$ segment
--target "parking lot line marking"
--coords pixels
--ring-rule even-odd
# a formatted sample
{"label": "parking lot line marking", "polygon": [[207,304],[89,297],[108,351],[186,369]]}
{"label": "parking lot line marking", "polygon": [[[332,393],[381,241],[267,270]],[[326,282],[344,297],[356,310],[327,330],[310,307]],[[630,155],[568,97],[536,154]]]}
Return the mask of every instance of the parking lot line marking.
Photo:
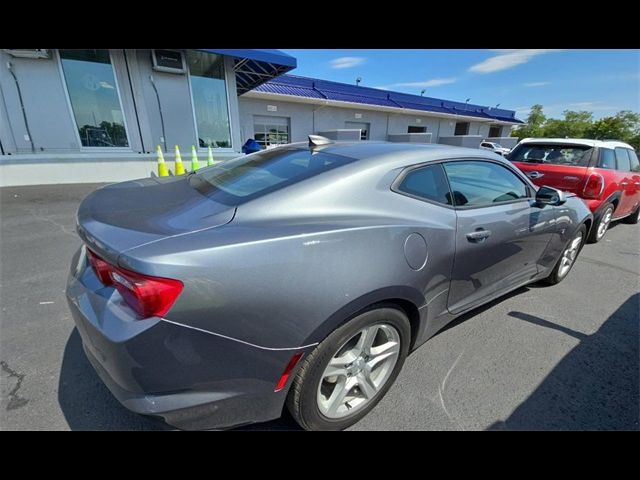
{"label": "parking lot line marking", "polygon": [[44,305],[53,304],[56,302],[52,301],[45,301],[43,302],[39,302],[40,305]]}

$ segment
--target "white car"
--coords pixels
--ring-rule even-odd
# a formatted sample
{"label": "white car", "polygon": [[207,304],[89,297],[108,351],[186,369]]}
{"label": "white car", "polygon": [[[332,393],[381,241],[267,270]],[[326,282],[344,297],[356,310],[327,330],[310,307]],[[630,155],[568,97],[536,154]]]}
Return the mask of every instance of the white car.
{"label": "white car", "polygon": [[493,142],[482,141],[479,148],[494,151],[494,152],[504,156],[509,153],[511,149],[504,147],[503,148],[500,144]]}

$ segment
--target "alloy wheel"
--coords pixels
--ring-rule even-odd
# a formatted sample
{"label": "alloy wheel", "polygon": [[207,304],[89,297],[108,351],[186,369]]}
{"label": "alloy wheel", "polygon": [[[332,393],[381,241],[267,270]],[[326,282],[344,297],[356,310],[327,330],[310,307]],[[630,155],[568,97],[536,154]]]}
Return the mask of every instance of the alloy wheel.
{"label": "alloy wheel", "polygon": [[317,402],[320,412],[326,417],[332,419],[339,419],[355,413],[369,403],[386,384],[391,376],[399,357],[401,345],[399,332],[395,327],[384,323],[378,323],[362,329],[341,346],[330,360],[321,377],[317,392]]}
{"label": "alloy wheel", "polygon": [[580,231],[569,244],[564,251],[562,255],[560,266],[558,270],[558,275],[561,279],[568,273],[576,259],[582,243],[583,237],[582,231]]}
{"label": "alloy wheel", "polygon": [[607,230],[611,222],[613,210],[611,208],[607,208],[601,220],[598,225],[597,238],[598,240],[602,238]]}

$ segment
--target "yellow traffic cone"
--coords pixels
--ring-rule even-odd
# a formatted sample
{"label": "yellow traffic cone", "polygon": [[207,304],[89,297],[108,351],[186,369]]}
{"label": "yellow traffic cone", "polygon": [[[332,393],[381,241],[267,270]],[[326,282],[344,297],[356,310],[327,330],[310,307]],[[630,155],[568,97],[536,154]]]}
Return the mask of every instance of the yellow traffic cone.
{"label": "yellow traffic cone", "polygon": [[175,145],[175,175],[182,175],[186,172],[185,171],[178,145]]}
{"label": "yellow traffic cone", "polygon": [[199,169],[200,168],[198,160],[197,155],[196,149],[194,145],[192,145],[191,150],[192,155],[191,166],[191,171],[195,171]]}
{"label": "yellow traffic cone", "polygon": [[215,165],[214,164],[213,156],[212,154],[212,150],[210,146],[208,147],[208,151],[207,166]]}
{"label": "yellow traffic cone", "polygon": [[158,175],[160,177],[165,177],[169,176],[168,171],[163,154],[162,150],[160,145],[157,145],[157,149]]}

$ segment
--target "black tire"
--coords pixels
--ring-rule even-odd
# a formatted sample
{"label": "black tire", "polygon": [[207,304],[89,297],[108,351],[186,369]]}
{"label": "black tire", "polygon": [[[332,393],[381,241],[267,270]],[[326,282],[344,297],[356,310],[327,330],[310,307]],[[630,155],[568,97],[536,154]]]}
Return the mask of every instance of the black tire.
{"label": "black tire", "polygon": [[640,218],[640,204],[633,213],[627,217],[623,218],[623,222],[627,224],[636,224],[639,222]]}
{"label": "black tire", "polygon": [[[541,280],[541,283],[548,285],[556,285],[566,278],[573,267],[581,250],[585,243],[585,239],[587,234],[587,228],[585,224],[582,224],[576,232],[566,244],[563,249],[562,253],[556,264],[550,274],[545,278]],[[573,241],[574,241],[580,233],[582,236],[582,241],[579,246],[576,255],[568,269],[562,273],[560,271],[564,254]]]}
{"label": "black tire", "polygon": [[588,237],[587,242],[591,244],[599,242],[603,238],[609,226],[607,224],[607,228],[600,237],[598,234],[601,224],[605,219],[609,210],[612,216],[615,208],[613,204],[610,203],[603,207],[599,215],[597,215]]}
{"label": "black tire", "polygon": [[[311,354],[304,358],[294,380],[288,395],[286,404],[294,419],[304,428],[308,430],[342,430],[354,424],[364,417],[384,396],[395,380],[402,367],[407,356],[411,339],[411,330],[408,318],[401,310],[384,305],[379,305],[353,318],[333,332],[313,350]],[[323,373],[329,362],[342,346],[361,330],[368,326],[381,323],[389,325],[395,328],[400,338],[400,351],[395,365],[389,377],[372,399],[354,413],[338,419],[331,419],[322,414],[318,405],[317,394]]]}

